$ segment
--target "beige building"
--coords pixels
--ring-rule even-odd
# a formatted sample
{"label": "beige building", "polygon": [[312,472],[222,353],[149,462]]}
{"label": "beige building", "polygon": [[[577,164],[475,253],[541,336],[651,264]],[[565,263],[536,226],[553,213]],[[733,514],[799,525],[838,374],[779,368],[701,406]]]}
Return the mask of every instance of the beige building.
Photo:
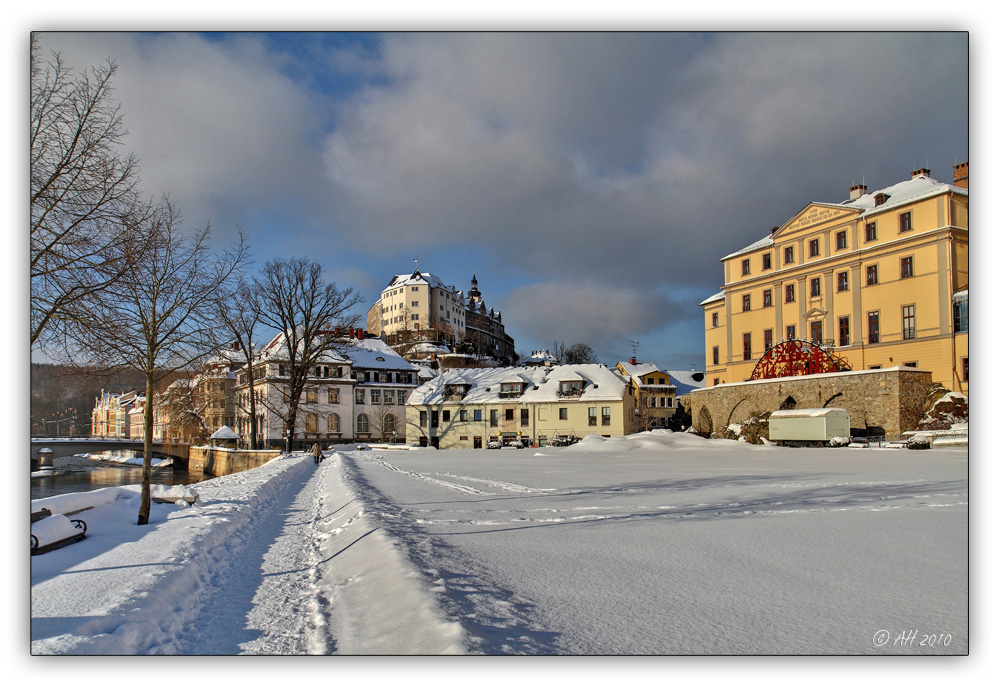
{"label": "beige building", "polygon": [[659,369],[654,363],[638,362],[634,356],[627,362],[619,362],[616,366],[617,371],[628,381],[636,398],[636,416],[635,423],[638,430],[650,430],[656,428],[665,428],[668,420],[676,410],[676,396],[677,388],[671,382],[670,374]]}
{"label": "beige building", "polygon": [[839,203],[813,202],[758,242],[722,258],[724,277],[723,290],[702,302],[705,316],[706,375],[709,386],[749,380],[764,354],[785,340],[804,340],[815,343],[832,358],[846,363],[851,370],[864,370],[906,366],[929,370],[936,383],[969,394],[968,314],[969,252],[968,225],[968,162],[954,167],[954,184],[936,181],[925,168],[915,171],[908,180],[870,193],[865,186],[854,186],[848,199]]}
{"label": "beige building", "polygon": [[632,387],[622,375],[606,366],[594,364],[524,367],[452,369],[414,390],[406,407],[407,443],[416,446],[432,446],[440,448],[485,448],[490,441],[513,442],[543,446],[566,437],[582,438],[589,434],[618,438],[634,431],[635,397]]}
{"label": "beige building", "polygon": [[[327,443],[361,440],[402,442],[405,438],[405,404],[409,395],[418,384],[418,368],[394,352],[386,343],[357,329],[330,348],[313,368],[299,403],[293,442],[297,449],[314,442]],[[288,357],[283,337],[277,334],[261,351],[253,366],[258,422],[258,446],[284,447],[284,419],[288,409]],[[237,408],[236,428],[246,444],[250,430],[249,372],[245,367],[238,371],[234,389]]]}
{"label": "beige building", "polygon": [[136,390],[119,393],[112,393],[102,390],[101,395],[95,399],[95,404],[92,411],[91,430],[91,436],[114,438],[130,438],[132,427],[130,421],[129,414],[139,397]]}
{"label": "beige building", "polygon": [[368,331],[377,336],[385,336],[390,345],[399,346],[421,341],[442,342],[449,344],[465,342],[469,353],[512,362],[515,355],[513,339],[506,334],[500,312],[487,307],[478,288],[478,281],[474,274],[468,294],[446,284],[433,274],[416,271],[409,275],[396,275],[382,291],[378,300],[367,313]]}

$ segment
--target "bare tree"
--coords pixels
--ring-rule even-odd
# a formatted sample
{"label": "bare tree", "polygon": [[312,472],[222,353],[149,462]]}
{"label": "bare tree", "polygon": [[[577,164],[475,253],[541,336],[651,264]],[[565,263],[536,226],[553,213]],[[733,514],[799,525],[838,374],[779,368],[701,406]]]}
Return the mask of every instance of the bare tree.
{"label": "bare tree", "polygon": [[258,355],[255,342],[256,331],[261,324],[262,312],[259,290],[252,284],[241,280],[237,286],[220,302],[219,313],[219,320],[232,337],[236,348],[240,351],[247,370],[248,396],[245,405],[237,398],[237,403],[249,416],[250,449],[258,449],[258,423],[254,363]]}
{"label": "bare tree", "polygon": [[563,342],[556,340],[553,344],[552,348],[550,352],[560,364],[595,364],[599,362],[597,357],[593,350],[589,345],[582,343],[577,343],[567,347]]}
{"label": "bare tree", "polygon": [[338,329],[346,330],[356,327],[359,317],[349,311],[362,301],[351,287],[340,291],[334,283],[324,282],[321,265],[303,258],[269,260],[255,281],[261,304],[261,322],[278,330],[283,338],[288,359],[287,407],[284,419],[286,435],[286,449],[290,451],[301,397],[312,369],[328,351],[335,350],[339,345],[332,333]]}
{"label": "bare tree", "polygon": [[232,248],[219,255],[213,254],[208,244],[210,233],[208,226],[188,237],[179,230],[180,216],[166,197],[143,224],[149,240],[143,255],[127,254],[127,277],[112,284],[102,296],[89,301],[90,317],[81,324],[78,341],[82,348],[96,361],[140,371],[145,375],[147,401],[144,410],[144,456],[141,497],[138,524],[147,524],[149,516],[153,423],[154,387],[171,372],[191,367],[196,361],[217,350],[219,342],[213,337],[219,330],[215,317],[219,295],[248,258],[248,250],[242,236]]}
{"label": "bare tree", "polygon": [[119,107],[112,99],[111,83],[117,67],[112,60],[75,77],[56,52],[44,62],[34,33],[31,39],[30,100],[30,273],[31,277],[30,346],[56,342],[67,327],[86,315],[85,304],[97,293],[120,280],[129,270],[128,256],[142,252],[146,245],[142,227],[153,208],[138,193],[138,162],[134,155],[120,153],[125,133]]}

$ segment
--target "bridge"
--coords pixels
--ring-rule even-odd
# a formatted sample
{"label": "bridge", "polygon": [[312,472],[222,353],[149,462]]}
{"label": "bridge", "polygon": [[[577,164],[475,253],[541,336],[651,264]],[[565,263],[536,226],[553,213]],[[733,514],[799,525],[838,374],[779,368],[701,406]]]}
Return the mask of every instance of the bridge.
{"label": "bridge", "polygon": [[[143,441],[136,439],[125,439],[94,437],[31,437],[31,459],[38,459],[41,449],[50,449],[52,459],[83,453],[93,453],[118,449],[135,451],[142,455],[144,448]],[[181,461],[185,466],[189,457],[190,444],[176,443],[154,442],[153,449],[155,453],[175,459],[175,465]]]}

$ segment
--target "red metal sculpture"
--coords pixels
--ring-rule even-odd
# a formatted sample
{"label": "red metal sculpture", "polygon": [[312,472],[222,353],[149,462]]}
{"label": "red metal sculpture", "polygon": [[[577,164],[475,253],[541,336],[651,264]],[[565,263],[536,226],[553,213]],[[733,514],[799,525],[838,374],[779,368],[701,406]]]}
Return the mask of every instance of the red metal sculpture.
{"label": "red metal sculpture", "polygon": [[781,377],[806,375],[845,371],[852,369],[842,357],[832,355],[817,344],[803,340],[792,339],[777,344],[768,350],[757,363],[749,380],[770,379]]}

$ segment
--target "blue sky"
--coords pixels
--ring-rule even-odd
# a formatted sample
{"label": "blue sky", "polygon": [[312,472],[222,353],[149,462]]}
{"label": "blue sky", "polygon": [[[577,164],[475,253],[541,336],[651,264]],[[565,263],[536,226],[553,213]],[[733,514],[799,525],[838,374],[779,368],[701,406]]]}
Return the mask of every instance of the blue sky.
{"label": "blue sky", "polygon": [[554,340],[589,343],[606,363],[628,358],[637,339],[640,358],[670,369],[704,369],[702,301],[722,284],[721,257],[766,235],[812,201],[840,202],[857,182],[874,189],[906,179],[914,168],[928,167],[938,180],[951,181],[953,164],[969,160],[969,39],[966,33],[685,33],[568,33],[42,33],[41,43],[79,69],[111,57],[119,64],[115,88],[148,194],[170,193],[191,228],[210,222],[220,246],[243,228],[259,263],[274,257],[306,256],[321,263],[338,286],[355,288],[370,306],[393,275],[421,268],[466,291],[475,272],[488,306],[499,309],[520,353],[551,346]]}

